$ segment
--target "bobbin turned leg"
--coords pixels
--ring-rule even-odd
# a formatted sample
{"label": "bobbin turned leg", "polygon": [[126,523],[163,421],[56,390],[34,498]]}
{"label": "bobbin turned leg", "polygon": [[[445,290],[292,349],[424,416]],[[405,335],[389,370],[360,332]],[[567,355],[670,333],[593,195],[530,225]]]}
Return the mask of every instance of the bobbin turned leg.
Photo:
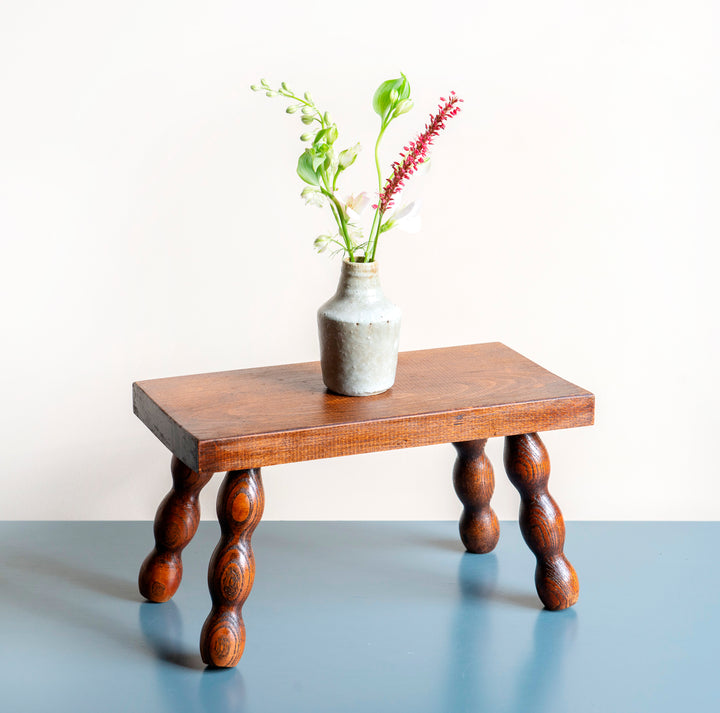
{"label": "bobbin turned leg", "polygon": [[242,617],[242,607],[250,592],[254,581],[255,565],[251,542],[251,537],[262,516],[264,505],[264,496],[260,468],[228,472],[218,494],[217,503],[217,512],[221,530],[221,537],[211,559],[208,574],[208,583],[212,600],[212,609],[203,626],[200,645],[202,659],[208,665],[220,667],[232,667],[238,663],[243,653],[245,642],[245,627]]}
{"label": "bobbin turned leg", "polygon": [[212,476],[212,473],[198,474],[187,466],[174,455],[171,462],[173,486],[158,508],[154,524],[155,547],[144,561],[141,567],[138,581],[140,593],[152,602],[166,602],[173,596],[180,584],[182,576],[182,566],[181,553],[196,533],[200,518],[199,493]]}
{"label": "bobbin turned leg", "polygon": [[547,609],[558,610],[572,606],[578,600],[579,586],[575,570],[563,554],[565,531],[564,521],[559,508],[547,490],[550,468],[548,454],[537,433],[506,437],[505,443],[504,462],[507,475],[520,494],[521,502],[519,519],[521,531],[525,541],[538,560],[535,575],[536,589],[541,600]]}
{"label": "bobbin turned leg", "polygon": [[472,553],[487,553],[493,550],[499,539],[499,526],[497,516],[490,506],[490,502],[494,489],[494,475],[492,466],[484,451],[487,439],[453,443],[458,455],[453,470],[453,482],[456,493],[464,507],[459,523],[460,537],[467,550]]}

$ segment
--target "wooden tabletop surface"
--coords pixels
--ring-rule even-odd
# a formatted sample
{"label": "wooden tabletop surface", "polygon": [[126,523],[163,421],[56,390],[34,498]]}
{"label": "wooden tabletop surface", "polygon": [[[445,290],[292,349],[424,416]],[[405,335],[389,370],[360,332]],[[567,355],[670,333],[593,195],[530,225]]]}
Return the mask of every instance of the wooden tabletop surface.
{"label": "wooden tabletop surface", "polygon": [[367,397],[345,397],[328,392],[323,385],[318,362],[284,365],[151,380],[133,383],[134,412],[163,443],[188,466],[199,472],[215,472],[368,452],[591,425],[594,417],[594,395],[556,376],[500,343],[489,343],[400,353],[395,386],[385,393]]}

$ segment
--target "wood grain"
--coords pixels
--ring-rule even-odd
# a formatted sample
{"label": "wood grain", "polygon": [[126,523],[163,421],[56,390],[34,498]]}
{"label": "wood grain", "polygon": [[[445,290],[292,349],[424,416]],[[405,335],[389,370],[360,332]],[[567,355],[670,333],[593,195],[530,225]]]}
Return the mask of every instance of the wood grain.
{"label": "wood grain", "polygon": [[216,667],[233,667],[239,662],[245,647],[245,627],[242,616],[242,607],[251,591],[255,574],[255,562],[251,542],[251,537],[262,516],[264,505],[264,494],[260,469],[248,469],[228,472],[219,491],[217,501],[217,512],[221,530],[221,537],[210,562],[208,574],[208,583],[212,600],[212,609],[203,626],[200,645],[202,659],[206,664]]}
{"label": "wood grain", "polygon": [[212,473],[199,474],[188,467],[174,455],[171,462],[173,486],[158,508],[154,524],[155,546],[141,566],[138,581],[140,593],[149,600],[155,602],[164,602],[169,600],[176,592],[180,584],[183,572],[181,553],[196,533],[200,518],[200,509],[198,497],[203,487],[212,478]]}
{"label": "wood grain", "polygon": [[458,455],[453,470],[453,482],[455,491],[464,507],[459,523],[460,537],[468,552],[475,553],[487,553],[493,550],[497,544],[500,532],[497,516],[490,506],[490,502],[494,489],[494,475],[492,466],[485,452],[486,439],[453,443]]}
{"label": "wood grain", "polygon": [[198,472],[216,472],[345,455],[590,425],[593,421],[594,395],[556,376],[500,343],[400,353],[395,387],[382,394],[368,397],[347,397],[329,393],[323,385],[318,362],[258,368],[138,382],[133,385],[135,413],[166,446]]}
{"label": "wood grain", "polygon": [[535,580],[537,592],[545,607],[551,610],[564,609],[576,603],[579,592],[579,583],[574,569],[563,553],[565,534],[564,520],[559,508],[547,489],[550,470],[550,463],[546,449],[537,433],[510,436],[505,439],[504,459],[505,469],[510,480],[520,493],[521,501],[519,520],[521,531],[526,542],[536,557],[537,562]]}

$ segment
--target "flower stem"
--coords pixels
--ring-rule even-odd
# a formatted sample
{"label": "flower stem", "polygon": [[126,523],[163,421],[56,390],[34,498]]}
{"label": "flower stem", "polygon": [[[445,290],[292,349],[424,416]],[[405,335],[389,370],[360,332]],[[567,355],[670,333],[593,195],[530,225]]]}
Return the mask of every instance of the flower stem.
{"label": "flower stem", "polygon": [[322,192],[331,202],[331,206],[333,209],[334,216],[340,228],[340,233],[345,243],[345,245],[350,261],[354,262],[354,253],[352,243],[349,238],[347,230],[347,224],[344,216],[344,212],[336,197],[326,188],[321,187]]}
{"label": "flower stem", "polygon": [[[379,228],[382,216],[378,206],[374,215],[368,238],[368,249],[367,254],[368,258],[367,262],[373,262],[377,246],[377,242],[379,235]],[[378,180],[378,194],[381,194],[383,187],[383,182],[379,159],[379,146],[382,138],[391,120],[381,122],[381,127],[375,145],[374,156]]]}
{"label": "flower stem", "polygon": [[380,130],[376,141],[374,153],[377,174],[378,180],[378,191],[381,192],[383,187],[382,175],[380,166],[378,153],[381,140],[387,127],[387,124],[383,123]]}
{"label": "flower stem", "polygon": [[[370,254],[370,262],[374,262],[382,222],[383,213],[380,212],[380,208],[379,205],[376,211],[377,225],[376,233],[372,242]],[[373,227],[375,224],[374,220]]]}

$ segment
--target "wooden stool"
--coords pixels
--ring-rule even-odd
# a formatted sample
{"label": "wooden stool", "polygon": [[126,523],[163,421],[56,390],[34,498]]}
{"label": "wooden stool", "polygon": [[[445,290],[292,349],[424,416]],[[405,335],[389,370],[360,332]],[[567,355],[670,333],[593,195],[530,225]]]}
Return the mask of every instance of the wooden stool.
{"label": "wooden stool", "polygon": [[400,353],[396,383],[390,391],[372,397],[345,397],[328,392],[323,385],[318,362],[259,368],[137,382],[133,386],[134,412],[171,451],[173,487],[159,507],[154,525],[155,547],[142,564],[138,583],[143,596],[157,603],[171,599],[182,578],[181,552],[196,532],[200,518],[198,494],[215,472],[228,471],[216,501],[221,537],[210,562],[208,578],[213,607],[202,629],[200,648],[204,663],[220,667],[236,666],[244,651],[245,631],[241,611],[253,585],[255,566],[250,539],[263,514],[264,498],[260,468],[268,465],[451,442],[457,451],[452,481],[464,508],[459,525],[462,542],[470,553],[487,553],[495,547],[499,536],[498,520],[489,503],[494,489],[493,469],[483,449],[489,437],[506,436],[504,462],[508,477],[521,495],[520,524],[524,539],[537,558],[535,581],[539,597],[549,610],[565,609],[578,601],[578,583],[575,571],[563,554],[565,530],[561,512],[548,492],[549,458],[537,432],[593,424],[594,395],[548,372],[500,343],[485,344]]}

